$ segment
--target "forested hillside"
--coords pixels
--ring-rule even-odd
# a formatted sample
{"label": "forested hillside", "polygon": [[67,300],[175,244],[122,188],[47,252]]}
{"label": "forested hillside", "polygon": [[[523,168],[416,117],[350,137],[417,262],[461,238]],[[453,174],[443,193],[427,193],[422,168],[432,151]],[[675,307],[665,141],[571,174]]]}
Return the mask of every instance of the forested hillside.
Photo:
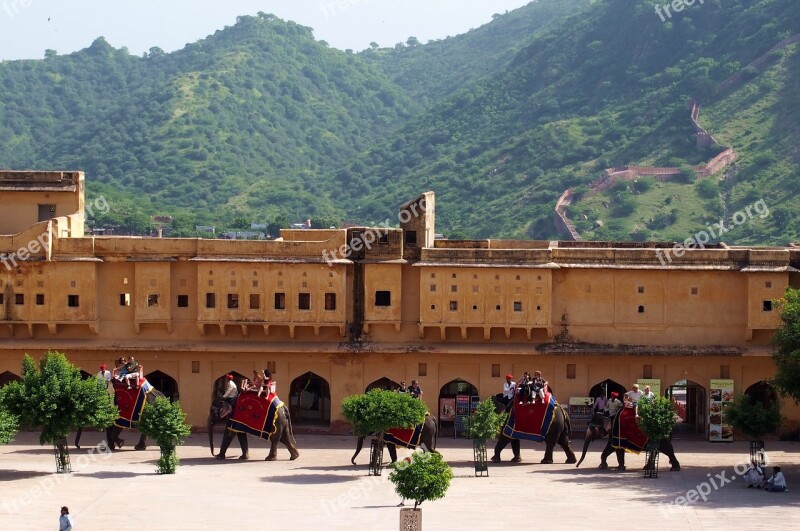
{"label": "forested hillside", "polygon": [[[267,15],[240,18],[236,24],[172,54],[153,49],[144,58],[111,48],[101,37],[88,49],[64,57],[49,51],[45,60],[0,62],[0,167],[85,169],[91,194],[104,194],[112,205],[111,216],[96,221],[144,231],[152,214],[174,215],[173,233],[190,234],[194,223],[241,227],[253,221],[278,223],[309,218],[325,225],[342,221],[374,223],[391,217],[400,203],[430,188],[437,192],[438,231],[450,236],[554,238],[553,207],[565,188],[582,190],[606,168],[628,164],[688,167],[711,159],[719,147],[697,147],[687,108],[689,97],[701,102],[701,122],[722,145],[733,146],[739,157],[735,167],[702,183],[625,184],[570,206],[570,215],[588,239],[684,239],[713,219],[763,199],[770,207],[770,216],[740,226],[724,238],[730,243],[783,243],[796,238],[800,215],[792,200],[800,190],[796,178],[800,155],[800,44],[773,52],[757,67],[747,66],[784,38],[800,33],[800,12],[794,0],[706,0],[665,18],[656,13],[659,0],[540,0],[463,35],[425,44],[416,42],[355,53],[336,50],[314,39],[311,29]],[[735,82],[720,92],[719,84],[736,73]]]}

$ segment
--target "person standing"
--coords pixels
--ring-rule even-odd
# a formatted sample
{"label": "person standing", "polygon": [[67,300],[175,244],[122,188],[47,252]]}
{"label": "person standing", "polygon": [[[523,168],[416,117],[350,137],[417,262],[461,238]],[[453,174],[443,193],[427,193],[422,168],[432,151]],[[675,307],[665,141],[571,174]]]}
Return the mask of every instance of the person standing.
{"label": "person standing", "polygon": [[233,407],[237,397],[238,397],[238,389],[234,381],[234,376],[231,374],[226,374],[226,382],[224,388],[225,390],[222,396],[222,399],[229,403]]}
{"label": "person standing", "polygon": [[647,399],[649,400],[655,398],[656,395],[651,391],[651,388],[648,384],[644,389],[644,393],[643,393],[641,398],[643,399]]}
{"label": "person standing", "polygon": [[612,418],[617,415],[619,411],[623,406],[622,402],[619,399],[619,392],[612,392],[611,397],[608,401],[606,407],[607,416]]}
{"label": "person standing", "polygon": [[67,506],[62,506],[59,519],[59,531],[73,531],[73,520],[69,513],[69,510]]}
{"label": "person standing", "polygon": [[602,394],[595,398],[593,409],[593,413],[602,413],[605,409],[608,401],[605,395]]}

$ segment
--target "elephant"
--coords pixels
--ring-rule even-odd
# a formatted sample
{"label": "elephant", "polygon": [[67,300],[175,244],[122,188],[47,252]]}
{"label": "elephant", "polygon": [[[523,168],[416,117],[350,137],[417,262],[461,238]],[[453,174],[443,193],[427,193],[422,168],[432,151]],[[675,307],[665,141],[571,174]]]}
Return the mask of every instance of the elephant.
{"label": "elephant", "polygon": [[[299,453],[293,433],[289,409],[273,395],[269,395],[270,398],[274,397],[278,404],[275,410],[275,431],[270,434],[265,431],[259,431],[261,437],[269,440],[271,444],[270,451],[265,461],[273,461],[277,459],[277,448],[278,442],[282,442],[290,452],[290,461],[299,458]],[[246,434],[238,429],[235,432],[232,428],[232,423],[241,424],[236,415],[245,408],[238,408],[240,402],[243,398],[247,400],[267,401],[267,397],[257,397],[255,393],[248,392],[240,394],[233,409],[234,413],[229,417],[224,431],[219,453],[216,455],[216,459],[222,460],[226,459],[226,453],[235,433],[243,452],[239,459],[249,459],[249,445]],[[213,431],[209,428],[209,440],[213,456]],[[249,433],[256,434],[252,428],[245,427]],[[212,403],[212,413],[214,408]]]}
{"label": "elephant", "polygon": [[[117,421],[106,429],[106,437],[109,448],[113,450],[115,446],[120,449],[125,441],[119,437],[123,429],[132,429],[125,425],[133,425],[138,419],[139,413],[135,412],[130,420],[120,416]],[[152,404],[157,398],[166,398],[164,394],[154,388],[146,381],[142,381],[141,388],[145,389],[144,394],[144,398],[148,404]],[[146,436],[141,434],[139,441],[134,447],[135,450],[146,450]],[[115,403],[120,404],[120,397],[117,393],[121,392],[123,386],[115,384]],[[76,440],[76,447],[79,441]]]}
{"label": "elephant", "polygon": [[590,444],[596,440],[602,439],[610,433],[610,420],[601,413],[603,412],[595,412],[590,423],[587,427],[581,456],[575,467],[579,467],[585,457]]}
{"label": "elephant", "polygon": [[[545,448],[545,454],[540,464],[553,464],[553,449],[557,443],[561,446],[567,457],[566,463],[571,464],[577,461],[576,457],[570,446],[570,438],[571,426],[568,413],[562,406],[556,403],[552,421],[544,438]],[[510,442],[512,446],[513,457],[510,462],[521,462],[520,449],[520,439],[510,437],[500,431],[491,461],[496,462],[501,462],[501,452]],[[494,401],[497,413],[510,412],[513,401],[506,405],[495,397]]]}
{"label": "elephant", "polygon": [[[429,452],[436,452],[436,447],[438,439],[438,425],[436,417],[430,415],[426,415],[422,429],[420,446],[424,446]],[[392,462],[397,462],[397,445],[388,442],[386,443]],[[359,436],[357,442],[356,450],[351,459],[351,463],[355,465],[355,460],[362,448],[365,437]],[[379,439],[383,439],[385,434],[381,433],[377,435]]]}
{"label": "elephant", "polygon": [[[623,471],[626,469],[625,462],[625,449],[621,447],[614,447],[612,437],[609,437],[606,445],[601,455],[601,460],[600,469],[608,469],[607,458],[615,451],[618,463],[617,470]],[[576,466],[580,466],[584,458],[590,443],[594,440],[600,439],[611,433],[620,420],[621,415],[616,415],[612,420],[612,426],[610,430],[605,430],[602,425],[594,431],[591,426],[587,428],[586,438],[584,444],[582,455]],[[659,451],[668,457],[671,465],[670,471],[680,471],[681,467],[676,457],[671,440],[662,440],[659,444]],[[655,457],[654,453],[644,468],[647,470],[654,467],[653,461]],[[597,424],[599,419],[596,417],[600,414],[596,414],[591,424]]]}
{"label": "elephant", "polygon": [[[207,420],[207,428],[210,448],[212,456],[215,456],[214,449],[214,444],[213,429],[215,425],[221,422],[227,422],[228,419],[233,410],[232,406],[224,399],[220,397],[216,397],[212,402]],[[241,459],[247,459],[249,454],[245,451],[245,447],[242,447],[243,453]],[[241,446],[242,437],[239,437],[240,445]],[[240,434],[238,435],[245,436],[245,442],[246,438],[245,434]]]}

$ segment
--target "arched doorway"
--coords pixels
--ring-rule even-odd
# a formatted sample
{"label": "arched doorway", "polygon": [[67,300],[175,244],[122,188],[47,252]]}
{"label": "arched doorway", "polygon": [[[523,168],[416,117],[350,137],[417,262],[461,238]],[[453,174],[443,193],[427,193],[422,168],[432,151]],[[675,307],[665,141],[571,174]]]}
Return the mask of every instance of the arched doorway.
{"label": "arched doorway", "polygon": [[599,396],[604,396],[605,398],[609,398],[611,392],[618,392],[620,399],[627,392],[626,388],[622,385],[615,381],[610,379],[606,379],[594,385],[589,391],[589,395],[592,399],[596,399]]}
{"label": "arched doorway", "polygon": [[391,391],[394,391],[399,388],[399,382],[396,382],[386,377],[383,377],[379,379],[374,381],[368,385],[365,389],[365,393],[373,389],[379,389]]}
{"label": "arched doorway", "polygon": [[80,374],[82,379],[86,380],[92,378],[93,376],[93,375],[84,370],[80,370]]}
{"label": "arched doorway", "polygon": [[0,374],[0,387],[1,387],[13,381],[20,381],[23,379],[10,371],[6,371]]}
{"label": "arched doorway", "polygon": [[304,425],[311,425],[328,426],[330,422],[330,414],[331,400],[329,383],[319,375],[309,371],[293,380],[290,389],[290,402],[289,407],[293,422]]}
{"label": "arched doorway", "polygon": [[160,371],[155,371],[145,375],[146,380],[158,390],[164,394],[170,401],[175,402],[179,400],[178,384],[172,377]]}
{"label": "arched doorway", "polygon": [[673,437],[680,438],[705,438],[707,430],[707,417],[708,395],[705,387],[691,380],[679,380],[666,389],[666,397],[670,399],[675,407],[677,422],[673,430]]}
{"label": "arched doorway", "polygon": [[478,389],[468,381],[461,379],[455,379],[443,385],[440,389],[438,400],[439,410],[439,423],[440,433],[445,436],[457,436],[465,433],[466,419],[477,406],[479,399]]}
{"label": "arched doorway", "polygon": [[745,390],[745,394],[755,403],[761,403],[765,408],[769,408],[779,400],[778,393],[771,385],[764,381],[760,381],[751,385]]}

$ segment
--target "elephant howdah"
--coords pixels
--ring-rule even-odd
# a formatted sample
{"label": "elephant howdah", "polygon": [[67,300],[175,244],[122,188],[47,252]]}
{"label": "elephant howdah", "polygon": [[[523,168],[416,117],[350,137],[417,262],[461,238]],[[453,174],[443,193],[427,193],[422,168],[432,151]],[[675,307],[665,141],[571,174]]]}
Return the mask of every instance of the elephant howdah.
{"label": "elephant howdah", "polygon": [[[166,396],[151,385],[147,380],[142,378],[137,388],[129,389],[125,383],[113,380],[115,396],[114,400],[119,410],[119,416],[112,425],[105,431],[109,448],[121,448],[125,441],[119,437],[123,429],[135,429],[145,405],[154,402],[157,398]],[[146,438],[143,433],[135,447],[136,451],[146,449]]]}

